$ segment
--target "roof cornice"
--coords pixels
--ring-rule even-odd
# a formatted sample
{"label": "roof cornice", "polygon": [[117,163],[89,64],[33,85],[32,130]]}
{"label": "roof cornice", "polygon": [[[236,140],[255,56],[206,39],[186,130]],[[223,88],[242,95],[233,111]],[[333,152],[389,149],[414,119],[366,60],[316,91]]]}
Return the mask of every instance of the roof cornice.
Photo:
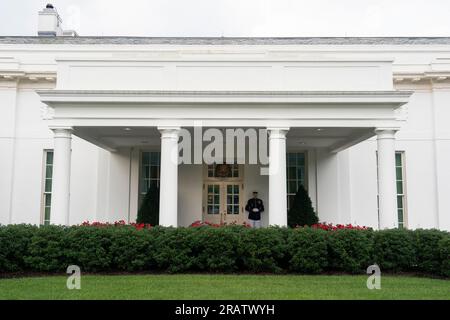
{"label": "roof cornice", "polygon": [[152,37],[106,36],[66,37],[62,36],[56,37],[5,36],[0,37],[0,44],[75,44],[96,45],[100,44],[131,45],[450,45],[450,37]]}
{"label": "roof cornice", "polygon": [[409,98],[413,92],[411,91],[161,91],[147,90],[131,91],[109,90],[36,90],[43,102],[48,104],[81,103],[147,103],[170,104],[215,103],[238,103],[263,104],[322,104],[326,103],[341,104],[350,104],[354,103],[363,104],[387,104],[400,106],[408,102]]}

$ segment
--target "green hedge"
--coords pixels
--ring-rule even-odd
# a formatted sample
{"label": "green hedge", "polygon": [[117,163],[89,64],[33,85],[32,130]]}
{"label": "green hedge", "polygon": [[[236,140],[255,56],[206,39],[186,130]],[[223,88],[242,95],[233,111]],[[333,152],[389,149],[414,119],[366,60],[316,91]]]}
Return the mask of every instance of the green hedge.
{"label": "green hedge", "polygon": [[149,229],[138,230],[131,226],[115,226],[103,227],[81,226],[68,227],[52,226],[9,225],[0,227],[0,273],[23,272],[62,272],[71,264],[79,265],[84,272],[140,271],[175,272],[230,272],[311,273],[332,272],[363,273],[370,264],[378,264],[382,271],[397,272],[416,272],[450,277],[450,233],[436,230],[387,230],[379,231],[346,229],[331,231],[309,228],[286,229],[280,228],[250,229],[238,226],[216,228],[207,226],[190,228],[170,228],[156,227]]}

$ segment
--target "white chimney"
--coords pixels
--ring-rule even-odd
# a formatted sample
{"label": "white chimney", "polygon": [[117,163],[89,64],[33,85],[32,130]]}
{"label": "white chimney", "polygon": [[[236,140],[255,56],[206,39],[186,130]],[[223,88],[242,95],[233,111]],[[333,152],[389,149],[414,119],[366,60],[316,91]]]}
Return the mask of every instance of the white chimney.
{"label": "white chimney", "polygon": [[59,36],[63,35],[62,25],[61,27],[62,22],[61,18],[52,4],[47,4],[43,10],[39,12],[38,25],[38,36]]}

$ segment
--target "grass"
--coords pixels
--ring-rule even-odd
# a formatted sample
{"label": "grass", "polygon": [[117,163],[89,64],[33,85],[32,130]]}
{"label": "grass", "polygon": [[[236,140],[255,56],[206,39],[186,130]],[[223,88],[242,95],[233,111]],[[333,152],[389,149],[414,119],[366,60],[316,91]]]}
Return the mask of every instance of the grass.
{"label": "grass", "polygon": [[450,280],[405,276],[381,276],[381,290],[369,290],[366,286],[367,276],[335,275],[319,275],[315,276],[293,275],[221,275],[185,274],[183,275],[84,275],[81,279],[81,290],[67,290],[66,285],[67,276],[32,277],[0,279],[0,299],[172,299],[176,300],[183,299],[312,299],[450,299]]}

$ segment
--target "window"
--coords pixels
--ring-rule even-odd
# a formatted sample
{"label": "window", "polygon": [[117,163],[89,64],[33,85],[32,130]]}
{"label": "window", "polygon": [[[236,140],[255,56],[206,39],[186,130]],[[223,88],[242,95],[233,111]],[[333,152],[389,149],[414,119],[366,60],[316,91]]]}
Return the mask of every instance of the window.
{"label": "window", "polygon": [[220,185],[218,184],[208,184],[207,189],[207,213],[210,214],[219,214],[220,208]]}
{"label": "window", "polygon": [[240,199],[239,198],[240,193],[238,184],[228,184],[227,187],[226,195],[227,201],[227,214],[239,214]]}
{"label": "window", "polygon": [[288,209],[290,208],[293,202],[295,196],[300,185],[303,185],[306,189],[305,178],[305,153],[287,153],[287,185]]}
{"label": "window", "polygon": [[43,197],[42,203],[43,209],[43,215],[42,224],[46,225],[50,224],[51,199],[52,195],[52,184],[53,162],[53,150],[45,150],[44,153],[43,184]]}
{"label": "window", "polygon": [[146,194],[149,189],[154,187],[159,188],[160,176],[160,152],[142,152],[141,155],[140,185],[139,200],[140,204],[143,198],[144,198]]}
{"label": "window", "polygon": [[[395,156],[396,185],[397,204],[398,224],[398,228],[406,228],[406,191],[405,168],[405,155],[404,151],[396,151]],[[377,193],[377,197],[378,215],[379,213],[379,196]],[[378,166],[378,157],[376,157],[377,161],[377,168]],[[377,178],[377,184],[378,182],[378,176]]]}
{"label": "window", "polygon": [[404,228],[406,225],[405,221],[406,211],[406,196],[405,183],[404,152],[396,152],[395,156],[396,174],[396,182],[397,198],[397,202],[398,224],[399,228]]}

